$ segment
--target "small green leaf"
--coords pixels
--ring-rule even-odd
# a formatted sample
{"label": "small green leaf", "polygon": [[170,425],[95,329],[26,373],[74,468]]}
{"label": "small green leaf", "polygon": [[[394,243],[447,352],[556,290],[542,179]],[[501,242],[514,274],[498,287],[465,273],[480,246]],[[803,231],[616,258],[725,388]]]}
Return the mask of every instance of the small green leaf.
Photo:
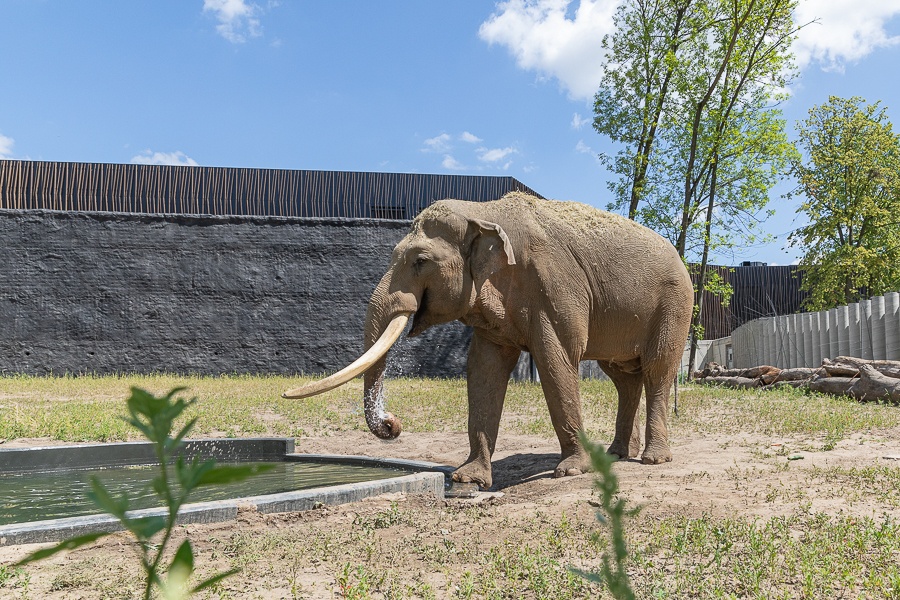
{"label": "small green leaf", "polygon": [[205,580],[190,590],[192,595],[193,594],[213,586],[224,579],[240,572],[240,569],[235,568],[231,570],[218,574]]}
{"label": "small green leaf", "polygon": [[110,534],[112,532],[94,532],[66,540],[53,547],[39,550],[27,556],[12,566],[20,566],[50,557],[62,551],[75,549],[93,542],[101,538]]}
{"label": "small green leaf", "polygon": [[266,464],[253,464],[249,465],[222,465],[216,466],[205,473],[199,480],[197,485],[209,485],[224,484],[242,481],[254,475],[268,471],[274,468],[274,465]]}
{"label": "small green leaf", "polygon": [[180,546],[175,555],[168,570],[166,581],[164,585],[161,585],[163,597],[167,600],[179,600],[189,597],[190,593],[187,588],[187,582],[194,570],[194,561],[193,552],[189,540],[185,540]]}
{"label": "small green leaf", "polygon": [[184,490],[190,491],[200,485],[200,481],[204,475],[215,467],[215,460],[209,460],[201,462],[199,458],[195,457],[191,462],[186,464],[180,457],[175,466],[176,474],[179,482]]}
{"label": "small green leaf", "polygon": [[188,422],[176,435],[173,440],[172,444],[173,448],[179,446],[186,435],[192,430],[195,425],[197,421],[197,416]]}
{"label": "small green leaf", "polygon": [[151,516],[132,519],[124,519],[123,523],[126,527],[133,535],[140,540],[148,540],[167,527],[167,522],[165,518],[161,516]]}
{"label": "small green leaf", "polygon": [[162,476],[158,476],[153,478],[151,482],[152,488],[159,497],[164,500],[167,498],[167,486],[165,481]]}
{"label": "small green leaf", "polygon": [[125,518],[125,514],[128,509],[129,502],[127,495],[123,495],[118,498],[113,497],[103,485],[97,476],[92,476],[90,481],[91,489],[85,495],[101,508],[113,516],[121,520]]}
{"label": "small green leaf", "polygon": [[179,547],[174,556],[169,569],[169,573],[176,569],[187,571],[187,576],[190,576],[194,569],[194,557],[192,547],[189,540],[185,539]]}

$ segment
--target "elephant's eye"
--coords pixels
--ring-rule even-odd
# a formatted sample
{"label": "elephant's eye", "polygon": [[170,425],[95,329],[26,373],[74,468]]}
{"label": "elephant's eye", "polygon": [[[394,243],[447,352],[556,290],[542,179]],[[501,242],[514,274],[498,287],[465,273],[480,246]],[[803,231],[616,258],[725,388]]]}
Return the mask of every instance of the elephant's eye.
{"label": "elephant's eye", "polygon": [[413,270],[417,273],[421,273],[425,265],[429,260],[423,256],[417,256],[413,263]]}

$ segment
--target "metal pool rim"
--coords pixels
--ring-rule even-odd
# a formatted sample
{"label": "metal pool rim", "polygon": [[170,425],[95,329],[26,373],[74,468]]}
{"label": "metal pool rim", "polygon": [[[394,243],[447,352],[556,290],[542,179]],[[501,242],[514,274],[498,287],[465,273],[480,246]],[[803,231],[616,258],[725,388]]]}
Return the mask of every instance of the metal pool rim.
{"label": "metal pool rim", "polygon": [[[347,503],[382,494],[399,492],[444,498],[445,480],[453,468],[436,463],[377,457],[294,453],[294,438],[215,438],[185,441],[183,454],[189,457],[199,453],[220,460],[243,460],[314,462],[325,462],[402,469],[412,473],[391,478],[358,483],[322,487],[299,491],[185,504],[179,513],[178,524],[210,523],[234,520],[240,509],[254,509],[260,513],[294,512]],[[155,460],[150,442],[126,442],[120,443],[20,448],[0,450],[0,474],[42,469],[85,468],[123,464],[153,464]],[[118,521],[109,515],[101,514],[13,524],[0,526],[0,546],[58,541],[92,532],[109,532],[123,530]],[[138,517],[165,514],[165,509],[155,508],[131,511],[129,516]]]}

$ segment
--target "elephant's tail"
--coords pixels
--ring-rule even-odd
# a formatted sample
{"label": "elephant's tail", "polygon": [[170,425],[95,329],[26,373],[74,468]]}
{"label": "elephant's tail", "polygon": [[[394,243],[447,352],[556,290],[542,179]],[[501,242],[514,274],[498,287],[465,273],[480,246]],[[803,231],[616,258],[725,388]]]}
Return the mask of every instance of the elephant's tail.
{"label": "elephant's tail", "polygon": [[675,416],[678,416],[678,373],[677,371],[674,380],[674,412]]}

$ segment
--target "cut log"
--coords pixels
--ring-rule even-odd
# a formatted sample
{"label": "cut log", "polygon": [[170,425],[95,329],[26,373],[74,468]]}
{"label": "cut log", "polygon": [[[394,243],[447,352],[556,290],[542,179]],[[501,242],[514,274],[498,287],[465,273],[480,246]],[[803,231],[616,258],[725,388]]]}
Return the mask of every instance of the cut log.
{"label": "cut log", "polygon": [[870,364],[865,364],[860,367],[860,376],[854,383],[851,390],[852,395],[861,401],[888,400],[894,402],[900,402],[900,379],[887,376],[882,373],[874,366]]}
{"label": "cut log", "polygon": [[798,368],[786,369],[782,369],[775,381],[780,382],[784,382],[802,380],[806,380],[820,373],[821,368],[799,367]]}
{"label": "cut log", "polygon": [[823,366],[828,372],[834,376],[857,376],[861,365],[870,365],[883,375],[893,378],[900,378],[900,361],[886,360],[868,360],[859,358],[843,356],[839,356],[833,360],[823,359]]}
{"label": "cut log", "polygon": [[769,374],[773,374],[777,375],[780,371],[777,367],[766,365],[761,365],[755,367],[738,370],[737,376],[752,378],[758,378]]}
{"label": "cut log", "polygon": [[837,363],[825,357],[822,362],[822,367],[829,377],[857,377],[859,372],[859,367],[845,363]]}
{"label": "cut log", "polygon": [[780,380],[768,385],[763,386],[761,389],[769,390],[772,389],[778,389],[784,387],[802,388],[807,386],[809,382],[808,379],[794,379],[792,380]]}
{"label": "cut log", "polygon": [[705,367],[702,371],[697,371],[693,374],[695,379],[701,379],[712,376],[716,376],[720,375],[721,371],[723,370],[721,366],[714,362],[708,362]]}
{"label": "cut log", "polygon": [[822,393],[826,393],[834,395],[850,395],[850,389],[856,380],[855,378],[843,377],[813,377],[809,382],[808,386],[811,391]]}
{"label": "cut log", "polygon": [[838,395],[847,395],[862,401],[886,400],[894,402],[900,402],[900,378],[888,377],[869,364],[862,364],[859,370],[859,377],[814,377],[809,384],[809,389],[816,392]]}
{"label": "cut log", "polygon": [[755,388],[759,386],[759,381],[758,379],[735,376],[710,376],[702,379],[701,382],[710,384],[736,388]]}

